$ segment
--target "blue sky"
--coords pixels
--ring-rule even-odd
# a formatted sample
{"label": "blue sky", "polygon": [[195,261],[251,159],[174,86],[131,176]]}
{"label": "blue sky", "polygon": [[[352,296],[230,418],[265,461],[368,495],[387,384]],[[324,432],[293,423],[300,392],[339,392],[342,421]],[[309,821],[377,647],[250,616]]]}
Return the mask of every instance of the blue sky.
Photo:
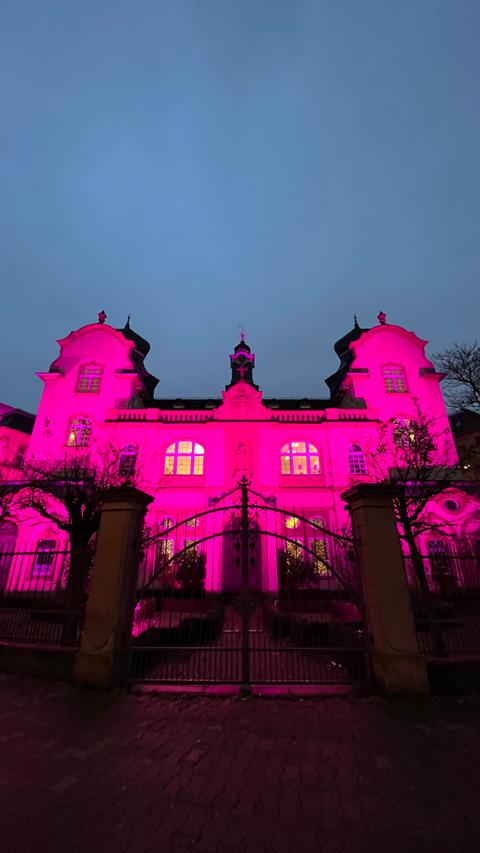
{"label": "blue sky", "polygon": [[431,341],[431,351],[478,336],[479,296],[480,4],[477,0],[231,0],[81,0],[0,0],[0,277],[2,292],[0,331],[6,359],[0,386],[0,400],[28,408],[37,406],[41,385],[33,372],[46,369],[57,353],[55,340],[106,311],[110,322],[121,326],[130,312],[133,327],[152,342],[149,368],[161,378],[158,396],[215,395],[228,380],[228,359],[242,323],[257,357],[256,379],[266,395],[326,395],[323,379],[337,367],[331,344],[351,327],[354,311],[362,325],[374,324],[379,310]]}

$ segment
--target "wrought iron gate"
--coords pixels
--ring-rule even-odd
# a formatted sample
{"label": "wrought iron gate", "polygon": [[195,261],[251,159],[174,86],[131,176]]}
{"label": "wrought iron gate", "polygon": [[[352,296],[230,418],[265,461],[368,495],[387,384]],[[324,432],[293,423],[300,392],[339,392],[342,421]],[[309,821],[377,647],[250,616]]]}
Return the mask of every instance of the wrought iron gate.
{"label": "wrought iron gate", "polygon": [[[367,642],[363,622],[363,608],[356,577],[353,540],[328,531],[310,519],[269,504],[265,498],[252,490],[244,477],[236,489],[219,499],[221,503],[171,526],[145,540],[145,554],[155,550],[154,567],[143,564],[143,582],[138,592],[133,624],[131,652],[131,681],[172,684],[239,684],[246,693],[252,684],[347,684],[367,680]],[[201,544],[218,537],[231,538],[230,559],[239,580],[239,589],[226,592],[206,592],[203,583],[205,567]],[[329,553],[271,528],[272,524],[261,527],[251,514],[256,512],[301,521],[332,541]],[[275,537],[282,547],[278,586],[270,592],[257,589],[259,543],[265,537]],[[201,520],[227,511],[233,515],[235,523],[188,541],[174,555],[165,544],[181,525],[196,526]]]}

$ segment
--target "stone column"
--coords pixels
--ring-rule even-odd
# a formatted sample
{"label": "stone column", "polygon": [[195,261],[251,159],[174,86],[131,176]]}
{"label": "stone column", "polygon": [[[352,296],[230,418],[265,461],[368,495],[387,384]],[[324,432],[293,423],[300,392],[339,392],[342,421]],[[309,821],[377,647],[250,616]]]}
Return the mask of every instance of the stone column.
{"label": "stone column", "polygon": [[86,611],[85,625],[74,669],[74,679],[79,683],[105,687],[125,683],[128,677],[129,653],[143,524],[146,508],[153,498],[134,487],[122,486],[108,489],[101,493],[101,515],[92,580]]}
{"label": "stone column", "polygon": [[359,543],[359,568],[367,620],[371,641],[371,657],[374,681],[380,692],[391,697],[421,697],[428,694],[429,688],[425,661],[419,652],[410,597],[393,507],[394,488],[388,485],[376,484],[360,484],[347,490],[341,497],[346,501],[351,515],[354,535]]}

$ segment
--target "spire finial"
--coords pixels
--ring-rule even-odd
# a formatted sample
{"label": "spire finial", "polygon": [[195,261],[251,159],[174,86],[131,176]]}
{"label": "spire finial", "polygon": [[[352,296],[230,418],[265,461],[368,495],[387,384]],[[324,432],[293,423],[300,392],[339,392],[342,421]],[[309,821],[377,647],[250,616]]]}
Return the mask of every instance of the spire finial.
{"label": "spire finial", "polygon": [[379,324],[384,325],[386,324],[387,320],[387,315],[382,311],[381,310],[377,316],[379,323]]}
{"label": "spire finial", "polygon": [[360,328],[359,327],[357,319],[357,315],[355,314],[354,314],[354,328],[356,329]]}
{"label": "spire finial", "polygon": [[99,312],[97,316],[98,318],[98,323],[102,324],[105,323],[107,316],[106,312],[103,310]]}
{"label": "spire finial", "polygon": [[127,319],[125,326],[126,329],[130,329],[130,319],[131,315],[129,313]]}
{"label": "spire finial", "polygon": [[245,342],[246,331],[243,325],[242,324],[239,328],[240,334],[240,342],[243,343]]}

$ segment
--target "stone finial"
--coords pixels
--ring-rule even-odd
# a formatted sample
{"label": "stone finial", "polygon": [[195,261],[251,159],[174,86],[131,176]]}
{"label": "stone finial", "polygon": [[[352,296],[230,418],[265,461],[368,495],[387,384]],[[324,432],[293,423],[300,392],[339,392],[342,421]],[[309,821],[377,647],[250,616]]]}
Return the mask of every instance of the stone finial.
{"label": "stone finial", "polygon": [[386,324],[387,320],[387,315],[382,311],[381,310],[377,316],[379,323],[379,324],[384,325]]}
{"label": "stone finial", "polygon": [[98,313],[98,322],[101,324],[105,323],[107,316],[106,312],[103,310]]}

